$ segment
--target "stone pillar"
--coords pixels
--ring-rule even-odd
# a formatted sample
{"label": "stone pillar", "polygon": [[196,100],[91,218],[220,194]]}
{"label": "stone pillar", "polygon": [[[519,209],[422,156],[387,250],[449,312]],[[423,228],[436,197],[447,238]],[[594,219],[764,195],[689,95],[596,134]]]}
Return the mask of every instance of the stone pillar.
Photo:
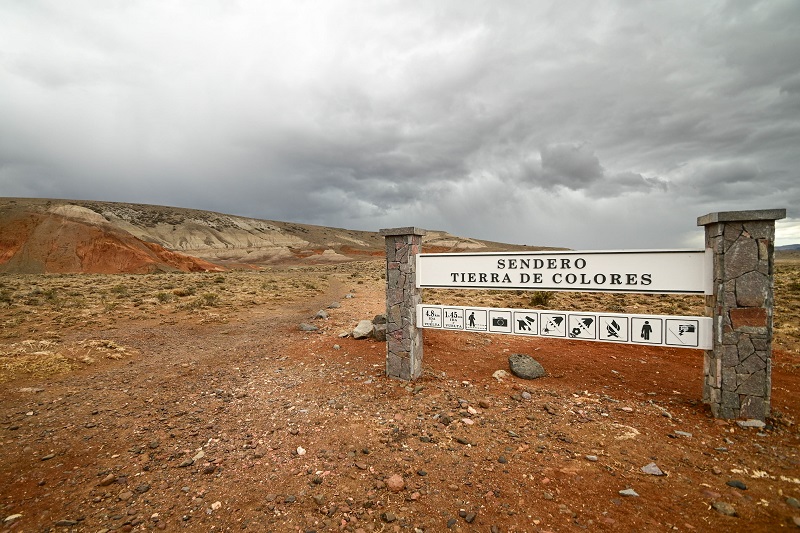
{"label": "stone pillar", "polygon": [[698,226],[705,226],[705,246],[713,251],[713,295],[706,295],[706,313],[713,318],[713,349],[705,351],[703,401],[709,404],[714,416],[720,418],[749,418],[763,420],[769,415],[771,391],[771,345],[772,341],[775,220],[786,217],[786,209],[720,212],[698,217]]}
{"label": "stone pillar", "polygon": [[416,328],[416,306],[421,303],[421,291],[416,286],[416,257],[422,247],[422,237],[426,234],[425,230],[412,227],[379,230],[385,238],[386,254],[386,307],[387,327],[386,336],[387,342],[386,373],[390,377],[406,380],[414,380],[422,374],[423,345],[421,329]]}

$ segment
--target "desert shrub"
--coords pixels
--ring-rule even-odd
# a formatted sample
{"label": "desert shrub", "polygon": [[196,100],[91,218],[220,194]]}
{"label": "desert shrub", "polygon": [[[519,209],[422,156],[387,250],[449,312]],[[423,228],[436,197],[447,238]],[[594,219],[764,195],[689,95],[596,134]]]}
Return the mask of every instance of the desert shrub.
{"label": "desert shrub", "polygon": [[221,273],[213,278],[213,282],[216,283],[220,284],[225,282],[225,278]]}
{"label": "desert shrub", "polygon": [[216,307],[219,303],[219,296],[214,293],[204,293],[204,294],[185,304],[181,307],[185,309],[195,309],[207,307]]}
{"label": "desert shrub", "polygon": [[192,287],[180,287],[173,290],[172,292],[175,296],[182,297],[190,296],[195,294],[195,289]]}
{"label": "desert shrub", "polygon": [[0,292],[0,304],[10,305],[13,301],[13,294],[11,291],[3,290],[1,291]]}
{"label": "desert shrub", "polygon": [[156,299],[161,303],[167,303],[173,300],[174,295],[166,292],[160,292],[156,294]]}
{"label": "desert shrub", "polygon": [[114,286],[110,289],[111,293],[115,294],[119,297],[123,297],[128,295],[128,287],[122,284],[119,284]]}
{"label": "desert shrub", "polygon": [[219,296],[214,293],[205,293],[199,298],[202,302],[202,306],[215,306],[219,304]]}
{"label": "desert shrub", "polygon": [[545,307],[549,306],[553,299],[555,295],[553,292],[543,291],[534,291],[531,295],[530,301],[530,305],[537,307]]}

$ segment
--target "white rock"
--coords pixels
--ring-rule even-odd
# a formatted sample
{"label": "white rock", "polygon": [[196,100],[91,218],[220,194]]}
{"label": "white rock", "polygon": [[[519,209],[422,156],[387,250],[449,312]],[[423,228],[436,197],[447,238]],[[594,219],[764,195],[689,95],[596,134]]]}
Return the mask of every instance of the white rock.
{"label": "white rock", "polygon": [[506,371],[502,369],[495,371],[491,376],[499,381],[503,381],[502,380],[509,377],[509,373]]}
{"label": "white rock", "polygon": [[361,320],[353,331],[352,335],[354,339],[361,339],[369,337],[372,333],[374,328],[372,321],[368,320]]}
{"label": "white rock", "polygon": [[306,454],[306,450],[302,447],[300,447],[298,446],[297,450],[297,454],[300,456],[302,456]]}

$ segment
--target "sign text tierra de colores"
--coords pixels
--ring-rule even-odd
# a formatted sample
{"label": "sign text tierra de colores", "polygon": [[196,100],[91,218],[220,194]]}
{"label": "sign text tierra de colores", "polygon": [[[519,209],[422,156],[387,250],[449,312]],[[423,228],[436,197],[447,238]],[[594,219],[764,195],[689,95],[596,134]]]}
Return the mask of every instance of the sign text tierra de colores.
{"label": "sign text tierra de colores", "polygon": [[685,251],[655,250],[657,251],[549,252],[419,254],[417,258],[417,287],[437,288],[510,289],[561,291],[711,294],[711,259],[708,251]]}

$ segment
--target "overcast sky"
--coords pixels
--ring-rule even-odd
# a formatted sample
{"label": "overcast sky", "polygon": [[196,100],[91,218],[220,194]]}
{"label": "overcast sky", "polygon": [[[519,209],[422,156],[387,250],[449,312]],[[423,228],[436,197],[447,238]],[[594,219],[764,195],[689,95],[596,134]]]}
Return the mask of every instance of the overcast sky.
{"label": "overcast sky", "polygon": [[718,210],[787,208],[789,217],[778,225],[778,244],[800,243],[800,4],[797,0],[737,1],[397,1],[71,1],[0,0],[0,196],[88,199],[180,206],[276,220],[377,231],[385,227],[414,226],[496,241],[587,249],[700,248],[703,234],[696,217]]}

